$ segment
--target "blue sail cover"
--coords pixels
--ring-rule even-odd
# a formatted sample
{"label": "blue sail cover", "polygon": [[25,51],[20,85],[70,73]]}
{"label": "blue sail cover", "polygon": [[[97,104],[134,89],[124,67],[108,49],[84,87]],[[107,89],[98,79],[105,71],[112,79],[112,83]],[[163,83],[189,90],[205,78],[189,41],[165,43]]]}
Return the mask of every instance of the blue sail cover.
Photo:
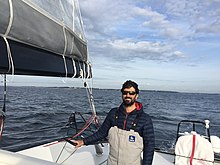
{"label": "blue sail cover", "polygon": [[88,59],[87,44],[85,36],[78,2],[77,0],[0,0],[0,73],[7,73],[31,75],[67,77],[79,77],[83,70],[83,72],[85,77],[91,77],[91,67]]}

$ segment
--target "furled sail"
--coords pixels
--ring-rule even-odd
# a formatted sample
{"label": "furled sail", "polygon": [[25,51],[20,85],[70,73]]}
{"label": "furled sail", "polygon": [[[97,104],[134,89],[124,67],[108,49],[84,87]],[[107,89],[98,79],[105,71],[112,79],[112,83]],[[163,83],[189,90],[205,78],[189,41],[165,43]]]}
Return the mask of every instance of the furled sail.
{"label": "furled sail", "polygon": [[88,59],[87,44],[84,32],[78,1],[76,0],[0,0],[0,73],[24,74],[27,75],[53,76],[62,77],[78,77],[83,74],[84,77],[91,77],[91,66]]}

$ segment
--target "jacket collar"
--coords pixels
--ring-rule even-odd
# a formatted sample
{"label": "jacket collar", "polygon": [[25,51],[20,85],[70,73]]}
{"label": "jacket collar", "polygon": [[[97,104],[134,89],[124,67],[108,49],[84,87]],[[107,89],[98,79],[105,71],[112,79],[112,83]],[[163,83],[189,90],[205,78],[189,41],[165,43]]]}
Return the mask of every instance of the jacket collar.
{"label": "jacket collar", "polygon": [[[141,103],[137,101],[135,103],[136,108],[131,112],[130,113],[134,112],[138,112],[142,110],[142,107],[143,109],[142,103]],[[120,110],[124,112],[125,111],[124,108],[124,104],[122,103],[119,108]]]}

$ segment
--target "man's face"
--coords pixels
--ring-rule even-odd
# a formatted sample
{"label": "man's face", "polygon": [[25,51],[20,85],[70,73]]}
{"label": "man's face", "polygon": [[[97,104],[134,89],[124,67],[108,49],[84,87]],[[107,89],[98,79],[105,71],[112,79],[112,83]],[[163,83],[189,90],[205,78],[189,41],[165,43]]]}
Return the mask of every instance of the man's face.
{"label": "man's face", "polygon": [[125,88],[122,93],[122,99],[125,106],[129,106],[133,105],[138,97],[138,95],[135,90],[136,89],[132,87],[130,88]]}

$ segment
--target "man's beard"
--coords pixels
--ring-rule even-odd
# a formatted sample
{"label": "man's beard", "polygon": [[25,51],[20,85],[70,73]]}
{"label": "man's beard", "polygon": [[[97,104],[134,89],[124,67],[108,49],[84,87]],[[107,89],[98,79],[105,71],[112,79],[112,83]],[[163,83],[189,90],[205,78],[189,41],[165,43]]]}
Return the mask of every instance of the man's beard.
{"label": "man's beard", "polygon": [[127,107],[131,106],[135,103],[135,99],[129,98],[131,97],[127,97],[123,99],[123,104]]}

